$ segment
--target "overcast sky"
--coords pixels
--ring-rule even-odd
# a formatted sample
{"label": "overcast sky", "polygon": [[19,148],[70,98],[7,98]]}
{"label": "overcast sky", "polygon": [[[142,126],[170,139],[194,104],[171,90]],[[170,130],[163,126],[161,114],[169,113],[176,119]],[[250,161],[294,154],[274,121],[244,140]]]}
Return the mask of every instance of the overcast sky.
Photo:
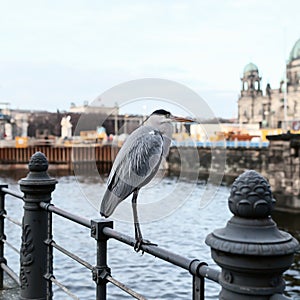
{"label": "overcast sky", "polygon": [[59,110],[68,110],[72,101],[79,106],[85,101],[91,102],[105,91],[123,82],[145,78],[160,78],[174,81],[184,85],[196,92],[205,100],[217,117],[234,117],[237,113],[237,101],[241,86],[240,78],[244,67],[250,61],[258,66],[262,79],[262,89],[270,81],[272,88],[277,88],[284,73],[285,63],[294,44],[300,37],[300,0],[271,1],[267,0],[221,0],[217,1],[167,0],[118,0],[61,0],[57,1],[27,0],[0,0],[0,102],[9,102],[12,108]]}

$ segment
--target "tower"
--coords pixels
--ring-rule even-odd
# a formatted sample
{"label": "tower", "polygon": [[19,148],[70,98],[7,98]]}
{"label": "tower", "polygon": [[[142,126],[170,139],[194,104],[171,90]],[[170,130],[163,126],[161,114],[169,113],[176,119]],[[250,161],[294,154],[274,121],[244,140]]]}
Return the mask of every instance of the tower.
{"label": "tower", "polygon": [[287,65],[287,84],[289,88],[293,87],[295,91],[299,88],[300,84],[300,38],[295,44],[291,50]]}
{"label": "tower", "polygon": [[241,95],[244,96],[255,96],[262,95],[262,90],[261,92],[260,85],[261,77],[259,77],[259,73],[258,69],[256,65],[250,62],[244,68],[243,77],[241,78],[242,84],[242,88]]}
{"label": "tower", "polygon": [[256,100],[262,96],[262,91],[260,86],[261,84],[261,78],[259,75],[258,67],[253,63],[248,63],[244,68],[243,77],[241,78],[242,84],[241,94],[239,100],[239,107],[238,111],[239,115],[238,114],[239,123],[255,123],[255,115],[257,114],[255,110],[257,106]]}

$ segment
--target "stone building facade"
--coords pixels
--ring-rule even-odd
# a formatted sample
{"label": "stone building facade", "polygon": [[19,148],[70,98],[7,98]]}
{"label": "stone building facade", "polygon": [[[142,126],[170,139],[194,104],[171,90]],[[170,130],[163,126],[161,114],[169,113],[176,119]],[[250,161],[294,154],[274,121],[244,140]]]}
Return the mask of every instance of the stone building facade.
{"label": "stone building facade", "polygon": [[240,124],[259,124],[259,128],[278,128],[300,130],[300,38],[295,44],[291,51],[286,67],[286,80],[280,80],[279,88],[273,89],[268,83],[263,93],[261,85],[261,79],[258,67],[252,63],[247,64],[244,69],[242,80],[242,87],[238,103],[238,119]]}

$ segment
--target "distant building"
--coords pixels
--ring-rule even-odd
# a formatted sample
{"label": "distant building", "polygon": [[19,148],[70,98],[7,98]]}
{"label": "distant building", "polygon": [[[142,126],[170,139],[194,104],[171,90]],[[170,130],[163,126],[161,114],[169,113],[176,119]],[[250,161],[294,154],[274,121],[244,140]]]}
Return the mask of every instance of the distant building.
{"label": "distant building", "polygon": [[81,105],[77,106],[73,101],[70,106],[69,112],[74,113],[100,113],[106,115],[113,115],[119,114],[119,109],[117,106],[113,107],[109,107],[102,105],[99,106],[89,105],[87,101],[86,101]]}
{"label": "distant building", "polygon": [[264,94],[261,87],[261,79],[258,68],[255,64],[251,63],[247,64],[244,69],[243,76],[241,79],[242,83],[241,93],[238,102],[238,120],[240,124],[259,124],[259,128],[269,128],[300,129],[300,38],[295,44],[291,51],[286,67],[286,81],[284,78],[280,81],[278,89],[272,89],[269,83],[266,86]]}

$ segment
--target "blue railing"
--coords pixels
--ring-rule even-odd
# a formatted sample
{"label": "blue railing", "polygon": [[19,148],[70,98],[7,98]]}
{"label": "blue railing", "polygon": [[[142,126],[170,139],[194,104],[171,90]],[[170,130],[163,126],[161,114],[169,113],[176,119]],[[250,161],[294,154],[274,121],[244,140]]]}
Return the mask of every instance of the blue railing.
{"label": "blue railing", "polygon": [[269,146],[269,142],[263,142],[243,141],[215,141],[217,142],[207,141],[203,142],[197,141],[187,140],[185,141],[179,141],[181,142],[176,141],[172,141],[172,146],[181,147],[194,147],[213,148],[217,147],[226,148],[266,148]]}

